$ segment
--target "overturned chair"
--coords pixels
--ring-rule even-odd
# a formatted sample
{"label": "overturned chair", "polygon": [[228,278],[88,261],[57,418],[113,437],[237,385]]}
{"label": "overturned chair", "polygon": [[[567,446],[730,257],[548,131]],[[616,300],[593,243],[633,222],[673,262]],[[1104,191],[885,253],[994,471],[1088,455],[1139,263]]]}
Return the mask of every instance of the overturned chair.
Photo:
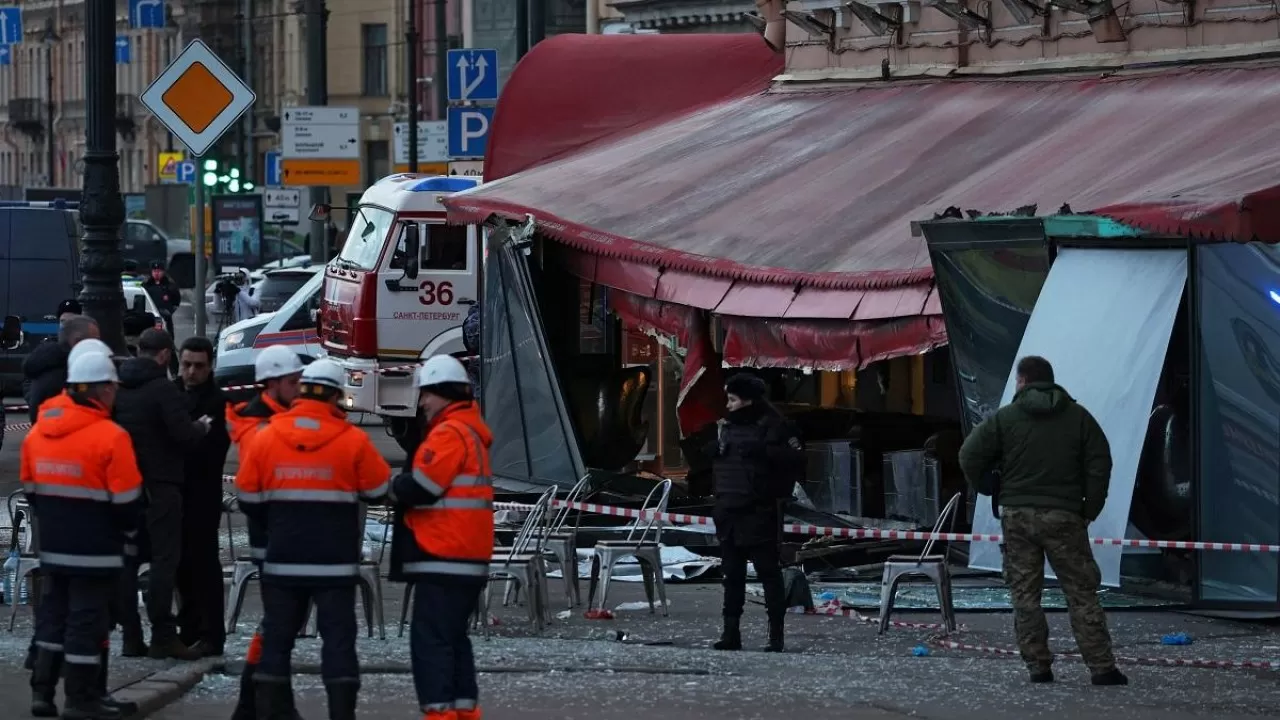
{"label": "overturned chair", "polygon": [[951,575],[949,570],[950,542],[944,542],[944,551],[940,554],[932,554],[936,541],[936,536],[945,525],[949,532],[954,532],[955,519],[962,494],[958,493],[952,497],[939,515],[933,527],[931,536],[920,555],[894,555],[887,558],[883,567],[879,623],[879,633],[883,634],[888,628],[898,588],[902,580],[924,577],[934,584],[939,602],[945,633],[955,632],[957,626],[953,602]]}

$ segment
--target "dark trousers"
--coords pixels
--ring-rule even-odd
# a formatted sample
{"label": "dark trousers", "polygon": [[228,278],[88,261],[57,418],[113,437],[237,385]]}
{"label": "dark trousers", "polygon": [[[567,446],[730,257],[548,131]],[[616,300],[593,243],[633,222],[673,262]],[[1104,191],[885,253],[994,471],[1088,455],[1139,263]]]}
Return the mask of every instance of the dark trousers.
{"label": "dark trousers", "polygon": [[146,510],[146,522],[150,545],[150,569],[148,578],[147,612],[152,628],[153,638],[176,634],[176,621],[173,610],[178,568],[180,563],[183,533],[183,499],[181,486],[176,484],[155,483],[147,487],[148,503]]}
{"label": "dark trousers", "polygon": [[466,710],[477,706],[479,692],[474,655],[468,633],[470,618],[476,611],[484,584],[482,580],[459,579],[444,582],[427,580],[417,582],[414,587],[413,598],[414,603],[410,635],[411,662],[415,688],[423,712],[457,709]]}
{"label": "dark trousers", "polygon": [[260,682],[289,682],[291,675],[291,656],[297,635],[302,631],[307,617],[309,603],[314,603],[319,634],[322,640],[321,661],[321,674],[325,684],[344,683],[359,683],[359,666],[356,648],[357,626],[355,611],[356,589],[355,584],[332,586],[304,586],[282,585],[269,579],[261,583],[263,607],[261,659],[253,677]]}
{"label": "dark trousers", "polygon": [[41,601],[36,616],[36,646],[42,649],[63,653],[66,664],[100,665],[102,649],[110,628],[109,608],[115,585],[115,578],[111,576],[70,575],[59,573],[47,573],[44,578]]}
{"label": "dark trousers", "polygon": [[135,558],[125,557],[125,567],[115,579],[114,588],[110,605],[110,626],[119,626],[124,634],[141,639],[142,629],[138,598],[138,572],[139,566]]}
{"label": "dark trousers", "polygon": [[779,547],[774,543],[745,546],[721,542],[724,593],[723,616],[729,618],[740,618],[744,610],[748,560],[752,563],[758,580],[763,584],[767,614],[772,619],[781,619],[786,612],[783,581],[780,566]]}
{"label": "dark trousers", "polygon": [[188,494],[185,499],[181,556],[176,581],[179,603],[177,618],[182,642],[189,646],[201,640],[215,650],[225,645],[223,572],[218,539],[219,526],[222,518],[220,486],[217,495],[211,505],[208,498],[196,498]]}

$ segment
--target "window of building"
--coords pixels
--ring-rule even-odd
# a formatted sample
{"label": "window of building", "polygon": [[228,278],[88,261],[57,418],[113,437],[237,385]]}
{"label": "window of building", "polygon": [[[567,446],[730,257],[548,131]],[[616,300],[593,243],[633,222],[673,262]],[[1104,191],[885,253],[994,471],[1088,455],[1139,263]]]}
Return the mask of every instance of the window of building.
{"label": "window of building", "polygon": [[362,31],[363,72],[362,94],[366,96],[388,96],[388,36],[386,24],[363,24]]}

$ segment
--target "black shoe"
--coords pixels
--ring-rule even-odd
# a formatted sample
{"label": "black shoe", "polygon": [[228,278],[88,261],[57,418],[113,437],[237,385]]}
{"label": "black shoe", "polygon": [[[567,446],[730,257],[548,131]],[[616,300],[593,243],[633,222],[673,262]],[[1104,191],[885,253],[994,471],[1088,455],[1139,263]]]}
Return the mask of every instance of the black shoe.
{"label": "black shoe", "polygon": [[1051,669],[1029,671],[1029,681],[1032,683],[1052,683],[1055,679],[1054,675]]}
{"label": "black shoe", "polygon": [[125,715],[120,708],[103,703],[98,689],[100,669],[97,665],[87,665],[66,663],[63,669],[66,697],[66,706],[61,715],[62,720],[123,720]]}
{"label": "black shoe", "polygon": [[44,718],[58,717],[59,711],[55,701],[57,685],[61,674],[63,658],[61,653],[41,649],[36,652],[33,662],[31,682],[32,696],[30,713],[33,717]]}
{"label": "black shoe", "polygon": [[123,716],[127,717],[137,713],[138,705],[133,702],[124,702],[115,700],[110,694],[108,687],[110,648],[104,648],[100,654],[100,662],[96,688],[102,705],[115,708],[120,711]]}
{"label": "black shoe", "polygon": [[1100,673],[1093,674],[1091,678],[1091,683],[1096,686],[1121,686],[1128,685],[1128,677],[1116,668],[1111,669]]}
{"label": "black shoe", "polygon": [[717,650],[734,651],[742,649],[742,643],[740,629],[740,618],[734,617],[725,617],[722,633],[720,640],[713,644],[713,648]]}
{"label": "black shoe", "polygon": [[764,648],[764,652],[772,652],[779,653],[784,651],[784,624],[782,619],[778,618],[769,620],[769,637],[768,642]]}
{"label": "black shoe", "polygon": [[146,656],[153,659],[174,659],[184,661],[192,661],[200,659],[202,655],[200,650],[187,647],[180,641],[176,635],[153,633],[152,643]]}
{"label": "black shoe", "polygon": [[358,683],[327,683],[325,686],[327,695],[329,720],[355,720],[358,694],[360,687]]}

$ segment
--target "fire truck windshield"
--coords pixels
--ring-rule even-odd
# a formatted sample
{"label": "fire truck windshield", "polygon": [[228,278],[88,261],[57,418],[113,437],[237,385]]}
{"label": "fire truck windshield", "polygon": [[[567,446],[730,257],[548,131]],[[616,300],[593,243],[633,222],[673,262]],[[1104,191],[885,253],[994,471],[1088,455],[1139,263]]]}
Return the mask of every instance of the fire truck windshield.
{"label": "fire truck windshield", "polygon": [[363,270],[374,270],[380,256],[385,241],[394,222],[395,214],[388,210],[370,206],[362,206],[354,217],[344,245],[339,257],[352,267]]}

